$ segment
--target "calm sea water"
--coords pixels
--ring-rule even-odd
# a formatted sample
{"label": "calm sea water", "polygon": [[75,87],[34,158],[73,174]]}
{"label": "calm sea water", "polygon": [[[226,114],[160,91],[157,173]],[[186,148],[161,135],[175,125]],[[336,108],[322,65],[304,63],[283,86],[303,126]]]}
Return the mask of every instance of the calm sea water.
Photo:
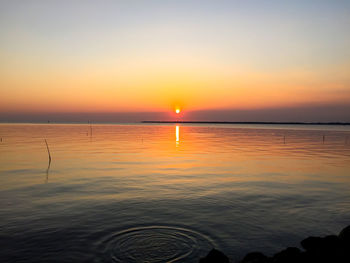
{"label": "calm sea water", "polygon": [[[350,223],[350,127],[305,126],[183,125],[108,125],[0,124],[0,258],[1,262],[196,262],[214,246],[235,260],[241,258],[248,252],[260,250],[268,254],[272,254],[287,246],[298,246],[301,239],[311,235],[324,235],[337,232]],[[48,142],[53,162],[48,167],[48,155],[44,139]]]}

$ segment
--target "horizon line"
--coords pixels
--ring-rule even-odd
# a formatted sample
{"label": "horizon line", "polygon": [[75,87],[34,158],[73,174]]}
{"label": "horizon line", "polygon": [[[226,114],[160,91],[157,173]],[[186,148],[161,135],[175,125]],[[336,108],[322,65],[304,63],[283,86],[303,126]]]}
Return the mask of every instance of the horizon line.
{"label": "horizon line", "polygon": [[270,121],[264,122],[266,121],[154,121],[150,120],[138,121],[127,122],[117,121],[76,121],[46,121],[48,122],[42,121],[1,121],[0,119],[0,124],[128,124],[126,123],[138,124],[142,123],[147,124],[177,124],[175,123],[182,124],[242,124],[265,125],[340,125],[349,126],[350,122],[276,122]]}
{"label": "horizon line", "polygon": [[269,124],[294,125],[350,125],[350,122],[278,122],[250,121],[233,121],[235,122],[229,121],[149,121],[145,120],[147,121],[141,121],[141,123],[185,123],[210,124]]}

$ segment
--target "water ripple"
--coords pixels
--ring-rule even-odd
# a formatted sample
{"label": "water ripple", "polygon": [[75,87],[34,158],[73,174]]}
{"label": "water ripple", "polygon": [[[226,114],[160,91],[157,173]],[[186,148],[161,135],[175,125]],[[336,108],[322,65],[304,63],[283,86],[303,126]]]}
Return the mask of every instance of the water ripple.
{"label": "water ripple", "polygon": [[115,262],[181,262],[193,259],[197,259],[215,246],[214,242],[208,237],[198,232],[180,227],[151,225],[152,226],[146,226],[129,228],[109,235],[101,239],[99,243],[99,249],[107,256]]}

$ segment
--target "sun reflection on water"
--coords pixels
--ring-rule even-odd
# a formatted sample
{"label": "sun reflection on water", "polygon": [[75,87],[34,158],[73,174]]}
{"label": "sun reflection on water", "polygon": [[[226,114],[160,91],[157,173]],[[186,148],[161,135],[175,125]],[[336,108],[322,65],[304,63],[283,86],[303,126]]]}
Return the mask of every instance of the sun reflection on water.
{"label": "sun reflection on water", "polygon": [[179,132],[179,127],[180,126],[176,125],[176,131],[175,129],[176,139],[176,147],[180,146],[179,145],[179,134],[180,130]]}

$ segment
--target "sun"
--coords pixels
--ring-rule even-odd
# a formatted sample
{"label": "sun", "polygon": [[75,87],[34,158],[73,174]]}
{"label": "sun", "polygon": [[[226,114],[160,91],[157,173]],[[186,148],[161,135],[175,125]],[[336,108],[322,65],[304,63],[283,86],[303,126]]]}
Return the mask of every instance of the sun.
{"label": "sun", "polygon": [[179,114],[180,113],[180,109],[178,108],[175,110],[176,114]]}

